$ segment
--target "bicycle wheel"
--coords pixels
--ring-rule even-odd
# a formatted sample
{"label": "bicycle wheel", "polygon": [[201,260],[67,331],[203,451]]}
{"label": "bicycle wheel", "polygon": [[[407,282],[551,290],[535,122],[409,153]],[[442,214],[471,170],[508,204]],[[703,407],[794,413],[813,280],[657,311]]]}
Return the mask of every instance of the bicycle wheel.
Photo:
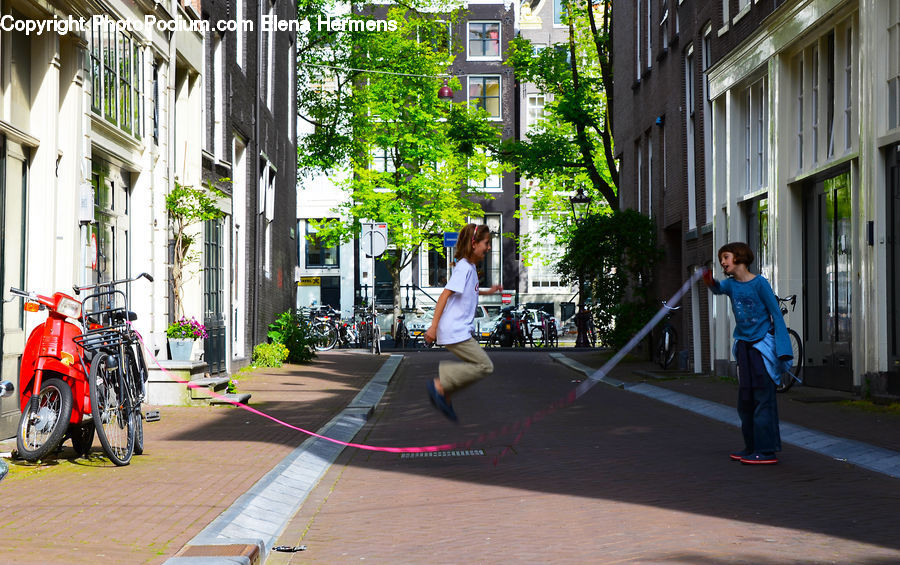
{"label": "bicycle wheel", "polygon": [[66,432],[71,415],[73,401],[70,386],[61,379],[51,378],[44,381],[39,394],[31,397],[20,417],[17,436],[17,448],[21,457],[30,462],[39,460],[59,446]]}
{"label": "bicycle wheel", "polygon": [[134,426],[135,430],[134,453],[138,455],[142,455],[144,451],[143,422],[141,410],[141,404],[144,398],[144,377],[141,375],[146,375],[146,370],[142,372],[139,367],[144,359],[138,360],[139,353],[135,353],[133,349],[129,347],[126,351],[126,366],[128,373],[128,382],[131,388],[130,392],[131,402],[133,409]]}
{"label": "bicycle wheel", "polygon": [[111,461],[118,466],[128,465],[133,454],[135,437],[134,412],[124,391],[121,370],[114,355],[100,353],[95,356],[91,366],[89,383],[92,414],[97,434],[104,451]]}
{"label": "bicycle wheel", "polygon": [[547,342],[547,347],[555,348],[559,346],[559,338],[557,330],[555,325],[551,324],[548,329],[549,336]]}
{"label": "bicycle wheel", "polygon": [[315,337],[314,347],[318,351],[324,351],[332,349],[336,345],[338,337],[337,332],[333,325],[327,322],[319,321],[313,325],[313,333]]}
{"label": "bicycle wheel", "polygon": [[672,363],[675,357],[677,341],[677,336],[675,330],[672,326],[666,326],[660,338],[658,346],[658,362],[663,369],[667,369]]}
{"label": "bicycle wheel", "polygon": [[789,337],[791,342],[793,357],[794,361],[790,371],[781,376],[781,383],[776,386],[776,391],[781,393],[786,392],[793,386],[795,382],[801,382],[801,376],[803,365],[803,348],[802,341],[795,330],[788,328]]}

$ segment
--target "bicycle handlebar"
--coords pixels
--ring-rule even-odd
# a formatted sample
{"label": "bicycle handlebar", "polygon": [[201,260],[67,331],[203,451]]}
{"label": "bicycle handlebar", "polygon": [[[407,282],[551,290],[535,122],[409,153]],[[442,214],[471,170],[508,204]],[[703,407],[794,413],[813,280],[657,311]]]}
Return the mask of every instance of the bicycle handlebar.
{"label": "bicycle handlebar", "polygon": [[143,272],[134,277],[113,281],[103,282],[92,285],[81,286],[73,285],[73,289],[76,295],[83,291],[94,289],[101,287],[110,287],[125,283],[136,281],[141,278],[146,278],[149,282],[153,282],[153,277],[149,273]]}

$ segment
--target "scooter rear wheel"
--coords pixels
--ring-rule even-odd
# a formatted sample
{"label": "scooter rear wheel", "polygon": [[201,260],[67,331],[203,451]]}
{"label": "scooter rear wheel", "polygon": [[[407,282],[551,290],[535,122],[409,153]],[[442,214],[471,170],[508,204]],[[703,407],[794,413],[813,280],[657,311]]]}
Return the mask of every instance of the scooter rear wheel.
{"label": "scooter rear wheel", "polygon": [[71,389],[67,383],[57,378],[51,378],[44,381],[40,393],[36,396],[32,396],[22,413],[18,427],[17,440],[17,448],[21,457],[32,462],[41,459],[59,446],[68,428],[73,403]]}
{"label": "scooter rear wheel", "polygon": [[88,455],[92,447],[94,437],[95,429],[92,422],[87,422],[81,424],[70,426],[70,435],[73,448],[78,456],[84,457]]}
{"label": "scooter rear wheel", "polygon": [[113,355],[101,353],[95,356],[92,363],[89,379],[92,415],[98,438],[106,454],[115,465],[120,466],[128,465],[133,454],[135,438],[134,413],[123,387],[124,381],[121,374],[121,368]]}

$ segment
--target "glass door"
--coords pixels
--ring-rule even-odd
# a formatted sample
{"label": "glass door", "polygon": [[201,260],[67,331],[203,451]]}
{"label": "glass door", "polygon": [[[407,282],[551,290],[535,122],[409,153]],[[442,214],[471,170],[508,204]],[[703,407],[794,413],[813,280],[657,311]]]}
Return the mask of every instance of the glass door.
{"label": "glass door", "polygon": [[849,170],[817,182],[809,189],[806,203],[805,254],[806,355],[805,380],[808,385],[848,391],[852,390],[851,353],[852,331],[851,313],[852,299],[852,285],[851,188]]}

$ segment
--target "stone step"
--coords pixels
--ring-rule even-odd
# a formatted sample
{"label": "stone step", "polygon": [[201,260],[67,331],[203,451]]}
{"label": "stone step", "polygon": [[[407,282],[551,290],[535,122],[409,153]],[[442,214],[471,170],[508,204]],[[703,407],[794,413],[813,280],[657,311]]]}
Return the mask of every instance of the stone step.
{"label": "stone step", "polygon": [[222,377],[214,377],[208,376],[197,379],[192,379],[190,382],[191,385],[190,390],[192,400],[199,400],[212,398],[211,392],[222,394],[226,390],[230,379],[226,376]]}
{"label": "stone step", "polygon": [[218,398],[214,397],[210,398],[209,403],[211,405],[233,405],[231,401],[246,404],[251,397],[251,393],[229,393],[221,395],[224,398]]}

